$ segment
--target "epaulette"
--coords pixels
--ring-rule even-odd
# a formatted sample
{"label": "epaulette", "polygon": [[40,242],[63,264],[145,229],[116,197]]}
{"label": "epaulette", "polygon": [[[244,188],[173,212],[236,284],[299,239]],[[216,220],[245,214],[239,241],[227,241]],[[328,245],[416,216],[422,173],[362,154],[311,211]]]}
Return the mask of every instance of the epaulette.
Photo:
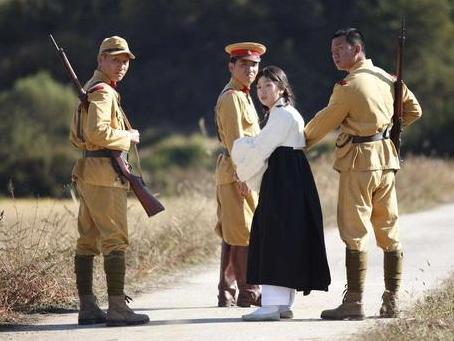
{"label": "epaulette", "polygon": [[343,86],[347,84],[347,81],[343,79],[338,81],[335,83]]}
{"label": "epaulette", "polygon": [[87,90],[87,93],[92,93],[96,91],[100,90],[104,88],[106,84],[102,82],[97,84],[96,84]]}
{"label": "epaulette", "polygon": [[220,96],[219,96],[220,98],[225,96],[225,95],[229,94],[229,95],[235,92],[235,89],[229,88],[221,92]]}

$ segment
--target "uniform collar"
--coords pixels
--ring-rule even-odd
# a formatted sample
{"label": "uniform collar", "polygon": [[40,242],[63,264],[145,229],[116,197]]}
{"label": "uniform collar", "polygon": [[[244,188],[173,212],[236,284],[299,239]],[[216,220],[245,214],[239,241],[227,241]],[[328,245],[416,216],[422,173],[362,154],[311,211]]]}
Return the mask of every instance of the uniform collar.
{"label": "uniform collar", "polygon": [[372,60],[370,59],[364,59],[355,63],[348,72],[351,73],[361,68],[365,68],[363,67],[369,68],[373,66]]}
{"label": "uniform collar", "polygon": [[245,94],[249,94],[251,88],[244,85],[243,85],[239,82],[233,78],[232,77],[229,83],[230,87],[236,90],[238,90],[244,92]]}
{"label": "uniform collar", "polygon": [[112,88],[116,89],[117,85],[117,82],[111,81],[107,75],[106,74],[99,70],[96,70],[95,69],[93,78],[97,81],[101,81],[105,83],[110,85]]}

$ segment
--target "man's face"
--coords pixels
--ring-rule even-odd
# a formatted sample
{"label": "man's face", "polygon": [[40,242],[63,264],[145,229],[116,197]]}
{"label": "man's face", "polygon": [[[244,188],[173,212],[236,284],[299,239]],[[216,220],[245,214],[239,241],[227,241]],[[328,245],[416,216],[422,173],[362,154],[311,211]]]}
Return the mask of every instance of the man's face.
{"label": "man's face", "polygon": [[357,59],[357,55],[360,50],[360,45],[350,45],[346,40],[346,36],[341,36],[333,39],[331,43],[331,52],[332,58],[338,70],[342,70],[347,71],[356,63]]}
{"label": "man's face", "polygon": [[249,87],[254,81],[258,72],[259,64],[260,63],[244,59],[239,59],[234,63],[229,63],[229,69],[232,75],[232,77],[243,85]]}
{"label": "man's face", "polygon": [[106,74],[111,81],[117,82],[121,81],[127,72],[129,67],[129,62],[130,58],[128,54],[124,53],[125,54],[112,55],[106,54],[102,54],[99,58],[99,67],[102,72]]}

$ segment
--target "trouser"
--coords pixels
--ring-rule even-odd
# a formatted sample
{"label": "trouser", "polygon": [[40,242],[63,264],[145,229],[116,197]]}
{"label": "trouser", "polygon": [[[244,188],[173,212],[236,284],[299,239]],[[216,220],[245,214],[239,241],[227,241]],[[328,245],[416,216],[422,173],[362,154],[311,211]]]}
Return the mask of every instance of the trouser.
{"label": "trouser", "polygon": [[349,250],[358,251],[366,251],[367,247],[368,231],[374,230],[377,245],[387,252],[401,250],[401,244],[398,238],[398,228],[397,223],[398,215],[397,200],[395,186],[395,174],[393,170],[376,170],[374,171],[350,171],[340,172],[338,207],[338,224],[340,235]]}
{"label": "trouser", "polygon": [[78,227],[79,237],[77,241],[76,254],[81,255],[98,255],[102,252],[105,256],[113,251],[126,251],[129,243],[128,238],[127,215],[127,193],[126,189],[113,187],[98,186],[85,183],[79,179],[76,182],[80,203],[78,218]]}
{"label": "trouser", "polygon": [[250,230],[255,209],[258,201],[258,197],[256,193],[252,192],[245,197],[242,197],[239,192],[235,183],[216,185],[217,207],[217,215],[218,221],[215,230],[222,239],[227,243],[231,245],[248,246],[249,242]]}
{"label": "trouser", "polygon": [[235,281],[238,288],[238,304],[256,303],[260,295],[260,287],[257,285],[251,285],[246,282],[247,272],[247,267],[248,247],[242,246],[236,246],[230,245],[223,241],[222,243],[220,269],[220,278],[218,286],[219,292],[219,298],[220,302],[231,299],[235,299],[236,290],[235,285]]}
{"label": "trouser", "polygon": [[268,285],[262,285],[262,306],[287,306],[291,308],[293,304],[295,296],[295,289],[280,286]]}

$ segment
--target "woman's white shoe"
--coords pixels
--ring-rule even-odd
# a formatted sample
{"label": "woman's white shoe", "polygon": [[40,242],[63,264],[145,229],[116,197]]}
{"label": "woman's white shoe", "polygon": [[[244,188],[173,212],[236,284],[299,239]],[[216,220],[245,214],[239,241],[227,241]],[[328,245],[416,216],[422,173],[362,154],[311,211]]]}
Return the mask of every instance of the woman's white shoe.
{"label": "woman's white shoe", "polygon": [[243,315],[242,318],[245,321],[276,321],[280,320],[280,311],[278,306],[264,306],[249,314]]}

